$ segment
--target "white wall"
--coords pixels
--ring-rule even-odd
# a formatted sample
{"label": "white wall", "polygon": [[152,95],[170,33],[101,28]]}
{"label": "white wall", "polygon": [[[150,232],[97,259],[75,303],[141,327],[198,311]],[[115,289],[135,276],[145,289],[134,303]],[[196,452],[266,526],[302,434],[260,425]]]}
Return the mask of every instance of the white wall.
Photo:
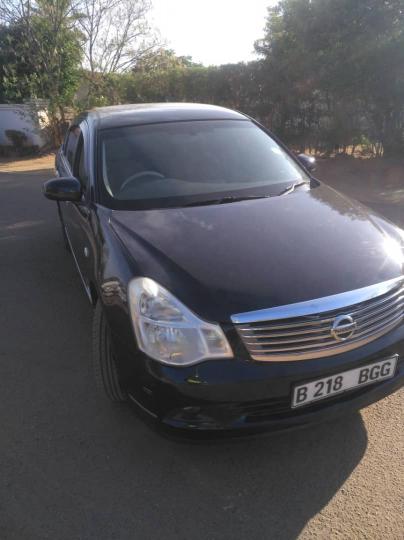
{"label": "white wall", "polygon": [[47,118],[46,111],[42,110],[34,110],[29,105],[9,104],[0,105],[0,145],[12,146],[11,141],[5,136],[5,131],[9,129],[21,131],[25,133],[28,139],[27,146],[37,146],[41,148],[47,143],[44,135],[44,129],[47,123]]}

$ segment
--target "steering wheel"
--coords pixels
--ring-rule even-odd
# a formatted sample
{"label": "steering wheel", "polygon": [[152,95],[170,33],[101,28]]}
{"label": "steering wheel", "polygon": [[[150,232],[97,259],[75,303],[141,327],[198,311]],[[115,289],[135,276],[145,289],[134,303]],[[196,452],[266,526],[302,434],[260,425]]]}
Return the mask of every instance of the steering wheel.
{"label": "steering wheel", "polygon": [[151,170],[147,170],[145,171],[141,171],[129,177],[124,181],[119,190],[119,192],[122,192],[127,185],[133,181],[145,176],[154,177],[153,180],[164,178],[164,175],[161,174],[156,171]]}

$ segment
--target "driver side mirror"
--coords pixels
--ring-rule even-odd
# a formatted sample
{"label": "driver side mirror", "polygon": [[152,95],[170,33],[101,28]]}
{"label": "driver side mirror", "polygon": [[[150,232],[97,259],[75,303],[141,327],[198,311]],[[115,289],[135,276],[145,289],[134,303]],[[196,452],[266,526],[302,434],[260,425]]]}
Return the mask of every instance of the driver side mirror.
{"label": "driver side mirror", "polygon": [[43,193],[46,198],[57,201],[66,201],[77,202],[81,200],[82,194],[82,187],[80,181],[73,177],[59,177],[46,181],[43,185]]}
{"label": "driver side mirror", "polygon": [[301,164],[310,172],[312,172],[316,170],[316,161],[315,157],[304,154],[299,154],[297,157]]}

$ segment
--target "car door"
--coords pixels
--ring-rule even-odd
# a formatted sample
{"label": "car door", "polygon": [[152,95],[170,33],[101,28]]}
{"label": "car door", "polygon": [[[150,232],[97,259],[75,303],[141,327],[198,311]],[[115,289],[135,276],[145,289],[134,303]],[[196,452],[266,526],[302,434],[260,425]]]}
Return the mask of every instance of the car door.
{"label": "car door", "polygon": [[89,182],[89,150],[88,129],[84,121],[80,124],[71,127],[61,153],[58,171],[60,176],[73,176],[79,180],[82,186],[82,199],[78,202],[61,202],[61,211],[63,222],[70,247],[80,275],[89,298],[91,299],[90,288],[91,277],[93,270],[93,262],[94,244],[90,218],[91,192]]}

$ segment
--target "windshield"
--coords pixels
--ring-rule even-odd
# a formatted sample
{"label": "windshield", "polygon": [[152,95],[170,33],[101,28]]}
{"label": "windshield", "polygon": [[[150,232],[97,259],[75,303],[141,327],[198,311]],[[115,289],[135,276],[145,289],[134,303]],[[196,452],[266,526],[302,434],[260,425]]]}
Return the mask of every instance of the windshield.
{"label": "windshield", "polygon": [[268,134],[248,120],[211,120],[178,122],[114,128],[100,132],[100,166],[103,190],[107,205],[117,208],[152,208],[187,205],[218,197],[266,196],[279,194],[287,185],[309,179],[302,170]]}

